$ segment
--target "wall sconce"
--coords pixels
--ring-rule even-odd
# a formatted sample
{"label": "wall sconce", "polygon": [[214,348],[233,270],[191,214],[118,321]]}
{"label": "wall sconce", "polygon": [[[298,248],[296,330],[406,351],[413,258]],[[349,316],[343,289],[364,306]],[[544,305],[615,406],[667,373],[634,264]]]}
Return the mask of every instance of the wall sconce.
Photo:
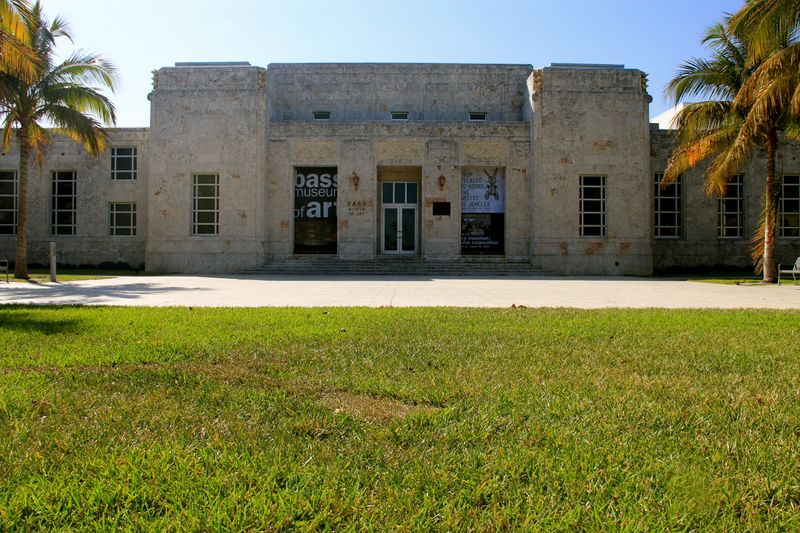
{"label": "wall sconce", "polygon": [[446,181],[446,179],[444,175],[440,175],[438,179],[438,183],[441,191],[442,189],[443,191]]}
{"label": "wall sconce", "polygon": [[359,187],[360,177],[357,175],[354,170],[351,177],[353,183],[354,189],[357,191]]}

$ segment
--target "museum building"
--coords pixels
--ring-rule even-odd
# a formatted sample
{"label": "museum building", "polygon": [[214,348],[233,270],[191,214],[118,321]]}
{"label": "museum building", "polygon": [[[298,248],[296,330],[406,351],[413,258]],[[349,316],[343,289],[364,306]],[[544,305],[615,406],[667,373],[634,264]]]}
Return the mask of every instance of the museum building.
{"label": "museum building", "polygon": [[[150,271],[192,273],[240,273],[312,257],[321,265],[350,261],[405,261],[407,265],[522,263],[544,272],[583,275],[644,275],[669,269],[749,266],[750,237],[757,226],[765,168],[763,153],[757,152],[720,199],[704,195],[702,170],[692,171],[666,189],[657,185],[672,149],[673,133],[650,122],[646,74],[620,65],[555,64],[538,70],[529,65],[425,64],[271,64],[266,69],[243,63],[180,63],[154,71],[150,128],[110,128],[109,151],[94,159],[65,137],[56,140],[43,167],[31,169],[29,189],[29,263],[46,263],[48,242],[57,242],[59,263],[74,265],[125,264]],[[778,159],[781,188],[777,260],[790,263],[797,256],[800,233],[800,150],[784,143]],[[16,224],[18,151],[14,148],[0,156],[0,258],[14,259]]]}

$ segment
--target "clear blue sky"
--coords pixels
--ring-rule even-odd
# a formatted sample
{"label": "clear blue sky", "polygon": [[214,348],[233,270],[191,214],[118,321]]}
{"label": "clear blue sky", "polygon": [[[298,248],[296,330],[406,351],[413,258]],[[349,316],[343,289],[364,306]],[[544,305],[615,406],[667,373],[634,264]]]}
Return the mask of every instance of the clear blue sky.
{"label": "clear blue sky", "polygon": [[[70,22],[76,47],[103,53],[119,67],[121,84],[113,99],[118,109],[118,126],[149,126],[149,105],[146,97],[151,87],[151,71],[181,61],[246,61],[262,67],[274,62],[385,62],[524,63],[538,68],[554,62],[620,63],[649,73],[649,91],[653,98],[651,117],[671,106],[663,97],[663,87],[681,62],[690,57],[707,55],[699,42],[705,28],[738,9],[744,0],[399,0],[185,0],[41,0],[48,16],[61,15]],[[73,49],[67,41],[61,44],[65,53]]]}

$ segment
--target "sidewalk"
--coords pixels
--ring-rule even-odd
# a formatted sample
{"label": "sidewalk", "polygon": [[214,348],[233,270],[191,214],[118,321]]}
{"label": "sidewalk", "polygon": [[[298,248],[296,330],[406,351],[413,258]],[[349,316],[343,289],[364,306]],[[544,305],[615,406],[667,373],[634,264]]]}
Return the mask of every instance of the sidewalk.
{"label": "sidewalk", "polygon": [[271,307],[398,306],[508,307],[512,306],[597,308],[614,307],[637,308],[649,307],[672,308],[751,308],[800,309],[800,285],[762,286],[736,286],[653,278],[582,278],[547,276],[531,278],[505,278],[344,277],[221,276],[133,276],[59,284],[0,283],[0,304],[164,306],[230,307]]}

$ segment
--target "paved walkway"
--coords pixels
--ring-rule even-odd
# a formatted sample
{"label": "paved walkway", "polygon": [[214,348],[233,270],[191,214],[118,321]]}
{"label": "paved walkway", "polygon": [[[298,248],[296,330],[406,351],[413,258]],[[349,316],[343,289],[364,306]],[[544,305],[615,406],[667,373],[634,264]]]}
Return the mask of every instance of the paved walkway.
{"label": "paved walkway", "polygon": [[273,306],[331,307],[336,306],[430,306],[507,307],[511,306],[601,308],[605,307],[718,308],[755,308],[800,309],[800,285],[762,286],[723,285],[663,279],[618,277],[608,278],[584,278],[545,276],[532,278],[495,278],[353,277],[203,276],[132,276],[59,284],[0,283],[0,304],[62,304],[152,306],[219,306],[242,307]]}

